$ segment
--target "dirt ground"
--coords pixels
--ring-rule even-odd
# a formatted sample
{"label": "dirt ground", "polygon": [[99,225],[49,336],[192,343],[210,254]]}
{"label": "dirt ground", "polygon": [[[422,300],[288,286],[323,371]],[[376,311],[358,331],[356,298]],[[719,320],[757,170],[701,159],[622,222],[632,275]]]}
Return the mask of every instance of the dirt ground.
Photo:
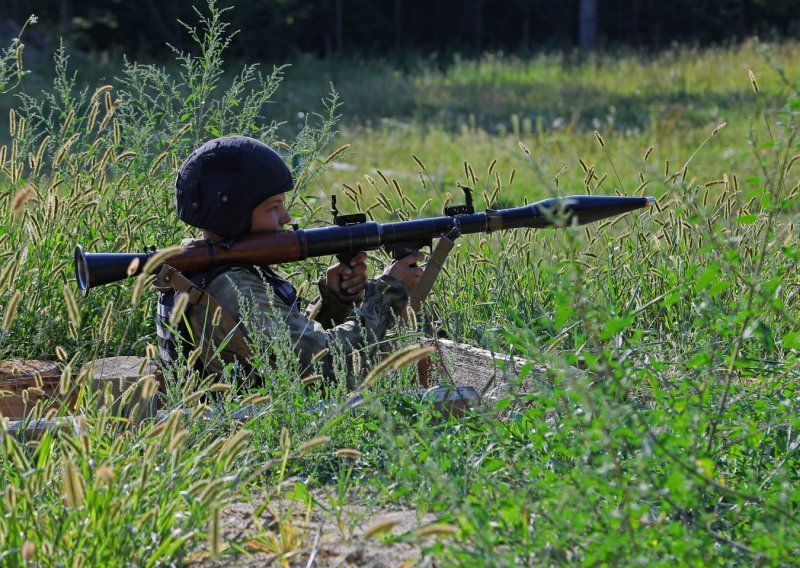
{"label": "dirt ground", "polygon": [[[281,500],[267,505],[264,498],[245,503],[236,503],[223,508],[220,519],[221,543],[236,542],[247,552],[238,552],[229,546],[216,560],[212,558],[209,550],[203,550],[192,556],[189,565],[203,568],[254,567],[273,565],[335,567],[368,567],[431,566],[431,562],[423,557],[420,538],[415,531],[435,523],[436,519],[430,515],[419,517],[414,510],[349,504],[336,513],[329,506],[326,513],[321,506],[314,506],[309,517],[300,501]],[[314,495],[316,502],[325,504],[328,500],[323,491],[316,491]],[[381,529],[375,534],[369,533],[376,528]]]}

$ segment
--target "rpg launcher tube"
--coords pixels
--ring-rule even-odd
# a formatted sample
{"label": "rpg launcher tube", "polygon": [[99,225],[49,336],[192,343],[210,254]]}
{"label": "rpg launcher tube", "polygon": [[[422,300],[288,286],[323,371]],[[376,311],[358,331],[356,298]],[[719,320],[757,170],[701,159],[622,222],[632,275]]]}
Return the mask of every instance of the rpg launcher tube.
{"label": "rpg launcher tube", "polygon": [[[297,261],[312,257],[332,255],[349,255],[384,247],[397,258],[409,252],[430,245],[432,240],[456,230],[457,234],[486,233],[503,230],[525,228],[566,227],[585,224],[622,214],[654,204],[654,197],[594,196],[570,196],[546,199],[526,206],[501,210],[489,209],[484,212],[460,214],[389,223],[365,222],[308,229],[298,229],[269,233],[254,233],[226,248],[219,243],[199,243],[177,249],[162,260],[177,270],[189,273],[206,269],[215,265],[233,263],[268,265]],[[120,280],[140,273],[148,260],[160,251],[144,253],[87,253],[78,245],[74,259],[78,286],[84,296],[91,287]]]}

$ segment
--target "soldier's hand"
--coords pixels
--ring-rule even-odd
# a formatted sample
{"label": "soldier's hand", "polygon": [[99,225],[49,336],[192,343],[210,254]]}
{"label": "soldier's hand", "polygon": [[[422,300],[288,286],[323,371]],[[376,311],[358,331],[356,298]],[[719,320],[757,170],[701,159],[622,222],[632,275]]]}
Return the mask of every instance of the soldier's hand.
{"label": "soldier's hand", "polygon": [[364,296],[364,291],[368,282],[366,261],[367,259],[367,253],[362,251],[357,254],[348,264],[340,263],[327,269],[326,278],[326,283],[329,289],[346,302],[352,302],[361,300]]}
{"label": "soldier's hand", "polygon": [[392,276],[403,282],[410,294],[414,292],[423,274],[423,269],[415,265],[424,259],[424,254],[418,251],[397,260],[385,268],[384,275]]}

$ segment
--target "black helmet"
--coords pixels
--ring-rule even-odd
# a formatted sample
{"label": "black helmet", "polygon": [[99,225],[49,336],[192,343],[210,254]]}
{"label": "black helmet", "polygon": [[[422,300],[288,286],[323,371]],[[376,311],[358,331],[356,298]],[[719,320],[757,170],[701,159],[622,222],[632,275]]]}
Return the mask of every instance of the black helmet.
{"label": "black helmet", "polygon": [[277,153],[267,145],[255,139],[243,136],[229,136],[215,139],[207,142],[193,152],[182,165],[176,180],[176,198],[177,216],[188,225],[214,232],[227,239],[236,239],[247,233],[250,228],[252,211],[262,202],[273,195],[289,191],[293,186],[293,179],[289,169]]}

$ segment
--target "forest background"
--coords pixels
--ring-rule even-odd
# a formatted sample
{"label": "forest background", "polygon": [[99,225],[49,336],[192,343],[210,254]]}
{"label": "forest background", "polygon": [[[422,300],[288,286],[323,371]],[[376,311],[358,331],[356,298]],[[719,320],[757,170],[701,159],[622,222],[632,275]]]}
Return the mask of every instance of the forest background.
{"label": "forest background", "polygon": [[[767,40],[800,35],[796,3],[791,0],[603,0],[571,0],[563,3],[546,0],[431,0],[390,0],[378,2],[367,0],[262,0],[236,4],[229,18],[232,29],[240,30],[229,56],[255,60],[285,60],[303,53],[323,57],[345,55],[437,58],[457,52],[471,57],[484,51],[524,54],[544,49],[569,49],[573,47],[620,47],[664,49],[676,42],[705,45],[738,41],[757,35]],[[165,57],[164,43],[183,49],[189,41],[179,21],[194,25],[198,20],[190,2],[179,0],[131,2],[120,0],[6,0],[0,10],[0,39],[9,40],[31,13],[38,15],[41,25],[27,37],[29,44],[53,49],[62,37],[72,48],[95,51],[118,50],[140,59],[143,54]]]}

